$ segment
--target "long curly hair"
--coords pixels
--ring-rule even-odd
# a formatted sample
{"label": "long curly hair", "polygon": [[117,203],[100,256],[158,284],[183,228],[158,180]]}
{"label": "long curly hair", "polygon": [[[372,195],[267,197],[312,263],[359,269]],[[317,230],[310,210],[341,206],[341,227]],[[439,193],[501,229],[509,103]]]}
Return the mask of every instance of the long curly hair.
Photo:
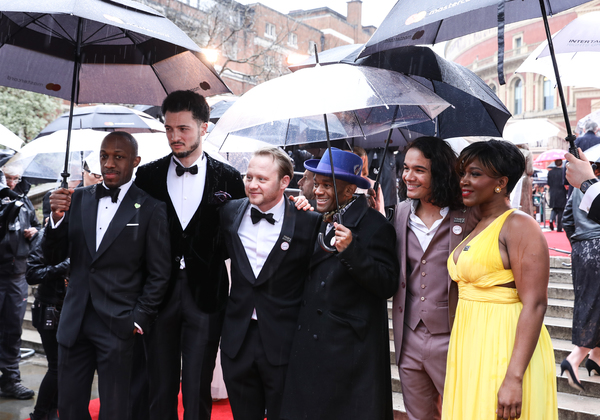
{"label": "long curly hair", "polygon": [[[426,159],[430,160],[431,176],[431,196],[429,201],[434,205],[441,208],[448,207],[453,210],[459,209],[463,207],[459,176],[455,169],[457,164],[457,158],[451,147],[443,140],[437,137],[431,137],[427,136],[418,138],[413,142],[409,144],[405,151],[406,152],[412,149],[416,149],[420,151]],[[400,191],[406,195],[406,186],[403,180],[400,184]]]}

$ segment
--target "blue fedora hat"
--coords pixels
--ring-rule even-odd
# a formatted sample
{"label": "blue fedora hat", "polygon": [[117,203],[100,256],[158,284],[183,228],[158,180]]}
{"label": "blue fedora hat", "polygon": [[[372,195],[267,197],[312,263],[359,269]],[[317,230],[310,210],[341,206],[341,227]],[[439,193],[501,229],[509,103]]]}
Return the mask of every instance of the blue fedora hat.
{"label": "blue fedora hat", "polygon": [[[363,189],[367,189],[371,187],[370,182],[361,176],[363,162],[359,156],[353,153],[332,147],[331,150],[333,161],[334,172],[336,178],[354,184]],[[321,159],[311,159],[304,162],[304,167],[311,172],[329,177],[332,177],[330,159],[328,150],[326,150]]]}

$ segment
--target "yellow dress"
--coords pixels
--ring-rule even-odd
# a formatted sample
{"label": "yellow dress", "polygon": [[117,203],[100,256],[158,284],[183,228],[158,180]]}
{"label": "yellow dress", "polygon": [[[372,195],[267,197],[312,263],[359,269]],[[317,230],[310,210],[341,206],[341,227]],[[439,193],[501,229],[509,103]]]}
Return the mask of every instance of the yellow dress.
{"label": "yellow dress", "polygon": [[[447,362],[447,369],[443,399],[442,420],[496,420],[497,394],[502,383],[511,357],[515,339],[517,323],[523,306],[516,289],[496,286],[514,281],[512,270],[504,269],[499,248],[498,238],[505,219],[515,210],[509,210],[494,221],[472,240],[459,256],[457,264],[454,263],[454,251],[448,259],[448,270],[453,280],[458,283],[459,300],[450,340]],[[523,380],[522,420],[549,420],[558,419],[555,363],[551,339],[546,329],[543,325],[539,339]]]}

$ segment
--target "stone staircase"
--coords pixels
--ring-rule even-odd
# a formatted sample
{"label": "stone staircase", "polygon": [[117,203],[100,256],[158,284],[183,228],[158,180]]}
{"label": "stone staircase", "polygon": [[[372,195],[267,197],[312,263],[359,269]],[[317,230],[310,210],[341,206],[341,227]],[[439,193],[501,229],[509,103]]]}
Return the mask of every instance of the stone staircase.
{"label": "stone staircase", "polygon": [[[560,257],[551,257],[551,270],[548,291],[548,307],[544,321],[552,340],[555,357],[557,380],[559,420],[585,420],[600,419],[600,376],[589,376],[587,371],[582,364],[579,368],[578,373],[580,379],[585,388],[584,392],[580,392],[570,387],[565,376],[560,376],[560,363],[573,349],[571,342],[571,331],[574,299],[571,269],[563,264],[570,264],[570,258]],[[392,381],[394,412],[394,420],[403,420],[408,419],[404,407],[398,370],[395,364],[395,354],[391,316],[393,308],[390,300],[388,304],[390,343],[391,352],[390,357],[392,365]]]}

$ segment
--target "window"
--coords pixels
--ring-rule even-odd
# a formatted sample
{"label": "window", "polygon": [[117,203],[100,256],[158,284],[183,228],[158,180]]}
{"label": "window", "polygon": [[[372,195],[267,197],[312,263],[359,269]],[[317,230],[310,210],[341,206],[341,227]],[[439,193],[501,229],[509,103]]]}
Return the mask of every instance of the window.
{"label": "window", "polygon": [[309,41],[308,46],[309,44],[308,53],[309,55],[313,55],[315,54],[315,50],[316,42],[312,41]]}
{"label": "window", "polygon": [[554,89],[552,85],[552,81],[546,77],[544,77],[543,82],[543,109],[545,110],[554,109]]}
{"label": "window", "polygon": [[275,66],[275,61],[274,57],[270,56],[265,56],[264,59],[264,67],[267,69],[273,69]]}
{"label": "window", "polygon": [[297,47],[297,41],[298,43],[297,35],[294,33],[290,32],[288,35],[288,45],[295,47]]}
{"label": "window", "polygon": [[522,39],[523,41],[522,36],[518,36],[513,39],[513,44],[514,54],[517,55],[521,54],[521,48],[523,44]]}
{"label": "window", "polygon": [[514,85],[514,91],[513,89],[514,97],[514,114],[517,115],[523,113],[523,85],[521,79],[517,79],[517,80]]}
{"label": "window", "polygon": [[270,23],[266,23],[265,30],[265,36],[271,38],[275,38],[276,36],[276,26]]}

